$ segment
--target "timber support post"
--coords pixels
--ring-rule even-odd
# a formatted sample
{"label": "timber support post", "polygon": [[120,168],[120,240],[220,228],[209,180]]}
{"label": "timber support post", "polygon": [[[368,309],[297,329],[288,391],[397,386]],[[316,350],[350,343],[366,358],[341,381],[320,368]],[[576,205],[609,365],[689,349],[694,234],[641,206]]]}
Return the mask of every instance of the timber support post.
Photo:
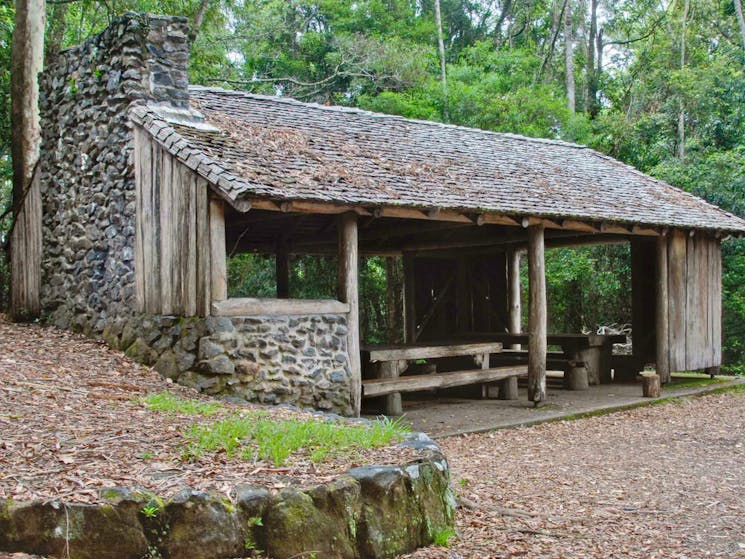
{"label": "timber support post", "polygon": [[338,297],[340,301],[349,305],[349,311],[347,317],[347,325],[348,331],[347,340],[351,380],[350,384],[352,411],[355,416],[360,416],[362,387],[361,380],[361,366],[359,328],[359,258],[357,214],[349,212],[340,215],[338,219],[338,232],[339,236],[338,251]]}
{"label": "timber support post", "polygon": [[210,252],[211,286],[212,301],[223,301],[228,298],[227,281],[227,260],[225,232],[224,201],[217,199],[211,199],[209,203]]}
{"label": "timber support post", "polygon": [[669,303],[668,280],[668,244],[666,236],[662,235],[657,238],[657,273],[655,323],[656,321],[656,372],[663,384],[668,383],[670,379],[669,321],[668,309]]}
{"label": "timber support post", "polygon": [[[509,333],[517,334],[521,333],[521,315],[522,311],[521,304],[520,262],[520,252],[516,250],[507,252],[507,270],[508,292],[508,327]],[[512,344],[511,349],[521,350],[521,344]]]}
{"label": "timber support post", "polygon": [[277,247],[275,260],[276,274],[276,292],[277,298],[284,299],[289,298],[289,281],[290,277],[289,260],[289,256],[286,243],[283,241],[279,241]]}
{"label": "timber support post", "polygon": [[415,265],[414,254],[410,252],[404,252],[402,260],[403,262],[404,286],[404,335],[405,343],[412,344],[416,342],[417,334],[416,302],[415,273]]}
{"label": "timber support post", "polygon": [[536,404],[546,399],[546,362],[547,340],[547,305],[545,267],[544,226],[540,224],[528,227],[529,237],[528,265],[529,269],[529,319],[528,323],[529,333],[528,364],[528,399]]}

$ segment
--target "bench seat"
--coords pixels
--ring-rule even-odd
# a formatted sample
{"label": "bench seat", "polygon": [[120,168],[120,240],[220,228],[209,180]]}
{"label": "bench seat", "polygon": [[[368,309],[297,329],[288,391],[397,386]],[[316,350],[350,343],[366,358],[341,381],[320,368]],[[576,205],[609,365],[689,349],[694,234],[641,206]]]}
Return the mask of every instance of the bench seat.
{"label": "bench seat", "polygon": [[496,382],[512,377],[517,377],[527,375],[527,365],[511,365],[507,366],[421,375],[414,375],[391,378],[385,378],[366,380],[362,381],[363,397],[381,396],[401,392],[411,392],[439,388],[447,388],[474,384]]}

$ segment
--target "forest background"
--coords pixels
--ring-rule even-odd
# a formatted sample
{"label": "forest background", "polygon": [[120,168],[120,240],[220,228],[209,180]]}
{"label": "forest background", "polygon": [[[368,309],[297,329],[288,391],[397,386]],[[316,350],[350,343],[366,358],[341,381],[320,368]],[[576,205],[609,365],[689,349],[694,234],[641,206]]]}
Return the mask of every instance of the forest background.
{"label": "forest background", "polygon": [[[745,217],[745,25],[739,0],[229,0],[47,0],[46,59],[102,29],[114,17],[127,9],[188,16],[192,24],[190,83],[221,86],[267,94],[280,94],[306,101],[353,106],[410,117],[585,144]],[[593,330],[605,324],[630,322],[630,272],[628,246],[603,246],[549,251],[546,261],[552,331]],[[723,249],[724,354],[727,372],[745,373],[745,240],[728,240]],[[375,257],[362,263],[363,336],[374,341],[395,337],[397,319],[387,282],[394,286],[399,276],[396,263]],[[13,1],[1,0],[0,21],[0,216],[10,204],[10,49],[13,26]],[[233,293],[272,296],[275,284],[270,259],[245,254],[230,260],[230,282]],[[292,263],[291,291],[297,297],[333,294],[334,285],[333,260],[301,258]],[[0,309],[7,300],[7,264],[0,255]],[[0,245],[5,243],[12,215],[0,219]]]}

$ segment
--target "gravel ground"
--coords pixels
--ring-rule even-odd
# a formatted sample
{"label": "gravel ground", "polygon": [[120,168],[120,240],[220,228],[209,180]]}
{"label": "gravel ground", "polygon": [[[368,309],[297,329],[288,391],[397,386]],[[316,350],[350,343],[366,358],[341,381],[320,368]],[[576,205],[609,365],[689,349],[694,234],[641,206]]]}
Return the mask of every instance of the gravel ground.
{"label": "gravel ground", "polygon": [[166,497],[185,487],[200,490],[214,489],[227,493],[238,484],[247,483],[278,489],[291,485],[310,485],[329,481],[352,467],[369,463],[400,464],[412,459],[414,450],[405,448],[378,448],[355,450],[319,463],[312,462],[305,452],[292,455],[281,468],[256,456],[250,460],[227,457],[224,452],[208,453],[197,459],[185,460],[181,456],[188,443],[185,434],[192,425],[216,421],[245,413],[261,411],[271,414],[272,419],[310,419],[313,415],[280,408],[221,402],[221,411],[209,417],[159,412],[148,409],[140,400],[148,394],[167,391],[179,397],[210,402],[214,399],[169,382],[151,369],[132,362],[122,354],[84,337],[52,328],[11,324],[0,314],[0,498],[17,501],[44,500],[91,503],[100,501],[99,493],[102,488],[115,486],[140,487]]}
{"label": "gravel ground", "polygon": [[503,558],[512,557],[550,558],[663,558],[745,557],[745,392],[708,396],[586,419],[439,440],[452,466],[454,483],[461,505],[457,515],[457,535],[448,548],[428,548],[407,556],[411,559]]}

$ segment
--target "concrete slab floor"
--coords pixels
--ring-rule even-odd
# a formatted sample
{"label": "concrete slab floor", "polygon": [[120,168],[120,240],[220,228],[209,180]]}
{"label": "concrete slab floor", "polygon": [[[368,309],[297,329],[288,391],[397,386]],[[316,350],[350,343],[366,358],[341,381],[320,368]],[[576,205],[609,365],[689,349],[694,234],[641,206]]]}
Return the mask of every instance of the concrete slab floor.
{"label": "concrete slab floor", "polygon": [[[527,400],[527,389],[521,385],[519,399],[511,401],[456,397],[444,397],[432,395],[404,395],[404,418],[415,431],[422,431],[435,438],[521,426],[562,419],[579,414],[594,413],[650,403],[653,399],[642,397],[641,382],[633,383],[620,383],[592,386],[587,391],[568,391],[550,382],[547,391],[548,399],[537,408]],[[745,384],[745,379],[734,379],[730,377],[717,377],[718,381],[702,387],[675,387],[694,379],[688,378],[679,378],[663,388],[661,398],[696,395],[735,384]]]}

